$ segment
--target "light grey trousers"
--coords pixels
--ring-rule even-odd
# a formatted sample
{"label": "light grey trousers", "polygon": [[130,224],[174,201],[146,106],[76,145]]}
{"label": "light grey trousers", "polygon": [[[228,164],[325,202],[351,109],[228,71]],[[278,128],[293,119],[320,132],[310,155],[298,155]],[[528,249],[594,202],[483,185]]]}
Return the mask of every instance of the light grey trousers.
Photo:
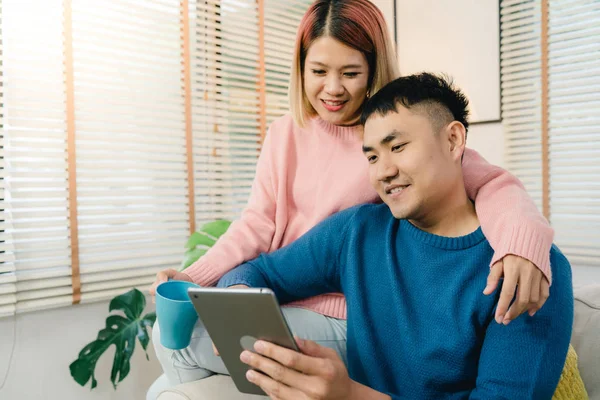
{"label": "light grey trousers", "polygon": [[[190,344],[187,348],[180,350],[172,350],[164,348],[160,342],[160,331],[158,321],[154,324],[152,336],[152,340],[157,357],[165,374],[156,380],[147,392],[146,400],[155,400],[160,392],[179,384],[202,379],[214,374],[228,374],[227,370],[220,357],[216,356],[213,351],[212,342],[202,323],[198,321],[195,325]],[[303,339],[312,340],[323,346],[334,349],[340,356],[347,365],[346,350],[346,320],[342,320],[324,316],[313,311],[301,308],[283,307],[282,312],[293,334]]]}

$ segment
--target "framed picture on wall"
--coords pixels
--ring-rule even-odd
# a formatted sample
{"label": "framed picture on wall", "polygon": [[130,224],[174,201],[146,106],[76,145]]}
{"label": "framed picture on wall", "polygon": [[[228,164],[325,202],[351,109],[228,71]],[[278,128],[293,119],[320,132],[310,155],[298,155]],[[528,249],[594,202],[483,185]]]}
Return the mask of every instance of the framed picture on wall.
{"label": "framed picture on wall", "polygon": [[448,74],[459,87],[464,90],[470,101],[471,123],[499,122],[501,118],[500,55],[500,27],[499,0],[396,0],[396,16],[397,48],[399,60],[400,74],[405,75],[425,71]]}

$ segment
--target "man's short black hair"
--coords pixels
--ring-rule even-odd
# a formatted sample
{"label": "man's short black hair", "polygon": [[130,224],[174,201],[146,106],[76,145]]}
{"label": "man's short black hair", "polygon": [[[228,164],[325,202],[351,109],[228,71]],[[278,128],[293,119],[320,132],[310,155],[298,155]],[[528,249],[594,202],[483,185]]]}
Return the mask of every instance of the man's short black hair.
{"label": "man's short black hair", "polygon": [[455,88],[453,82],[447,77],[424,72],[423,73],[401,77],[389,83],[371,97],[364,105],[361,116],[361,122],[363,126],[371,116],[376,113],[383,116],[390,112],[396,112],[398,104],[410,109],[415,106],[423,107],[435,128],[440,128],[453,121],[457,121],[463,124],[468,131],[468,99],[459,89]]}

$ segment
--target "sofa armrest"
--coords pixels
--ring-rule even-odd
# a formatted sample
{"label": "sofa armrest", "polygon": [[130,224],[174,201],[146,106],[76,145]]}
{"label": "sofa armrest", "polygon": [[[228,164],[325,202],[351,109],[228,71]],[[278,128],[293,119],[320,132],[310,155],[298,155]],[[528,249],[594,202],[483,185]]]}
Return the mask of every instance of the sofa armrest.
{"label": "sofa armrest", "polygon": [[157,400],[257,400],[268,399],[267,397],[240,393],[229,376],[219,375],[215,375],[208,378],[179,385],[173,388],[166,390],[159,394]]}

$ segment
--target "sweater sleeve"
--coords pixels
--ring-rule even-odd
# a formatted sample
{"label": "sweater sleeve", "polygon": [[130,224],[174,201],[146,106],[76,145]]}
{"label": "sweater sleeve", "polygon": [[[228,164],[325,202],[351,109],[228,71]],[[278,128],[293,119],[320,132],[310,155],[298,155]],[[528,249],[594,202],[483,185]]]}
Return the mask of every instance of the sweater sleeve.
{"label": "sweater sleeve", "polygon": [[556,247],[552,248],[551,263],[554,275],[558,278],[551,288],[550,296],[542,309],[533,317],[528,316],[514,320],[508,327],[493,321],[493,314],[489,316],[490,322],[487,327],[480,355],[475,389],[471,392],[470,399],[551,399],[555,390],[565,363],[569,345],[573,320],[573,294],[570,267],[569,263]]}
{"label": "sweater sleeve", "polygon": [[196,283],[202,286],[213,286],[223,274],[247,260],[253,259],[261,253],[269,250],[275,230],[276,194],[273,182],[274,160],[274,154],[277,150],[273,144],[271,129],[265,139],[258,161],[255,176],[248,203],[239,220],[233,222],[225,234],[208,250],[206,254],[184,271]]}
{"label": "sweater sleeve", "polygon": [[269,254],[263,254],[254,260],[247,262],[227,273],[219,282],[218,287],[228,287],[233,285],[242,284],[252,287],[267,287],[272,289],[281,303],[285,303],[328,293],[338,293],[342,291],[341,285],[340,256],[343,250],[346,233],[352,219],[349,215],[354,212],[352,208],[338,213],[321,222],[291,244]]}
{"label": "sweater sleeve", "polygon": [[494,254],[490,266],[507,255],[512,254],[527,259],[537,266],[552,284],[552,276],[549,263],[549,255],[554,235],[554,231],[540,212],[522,184],[517,178],[502,168],[490,164],[475,151],[467,148],[464,153],[463,170],[465,185],[469,198],[474,200],[476,210],[483,232],[494,250]]}

